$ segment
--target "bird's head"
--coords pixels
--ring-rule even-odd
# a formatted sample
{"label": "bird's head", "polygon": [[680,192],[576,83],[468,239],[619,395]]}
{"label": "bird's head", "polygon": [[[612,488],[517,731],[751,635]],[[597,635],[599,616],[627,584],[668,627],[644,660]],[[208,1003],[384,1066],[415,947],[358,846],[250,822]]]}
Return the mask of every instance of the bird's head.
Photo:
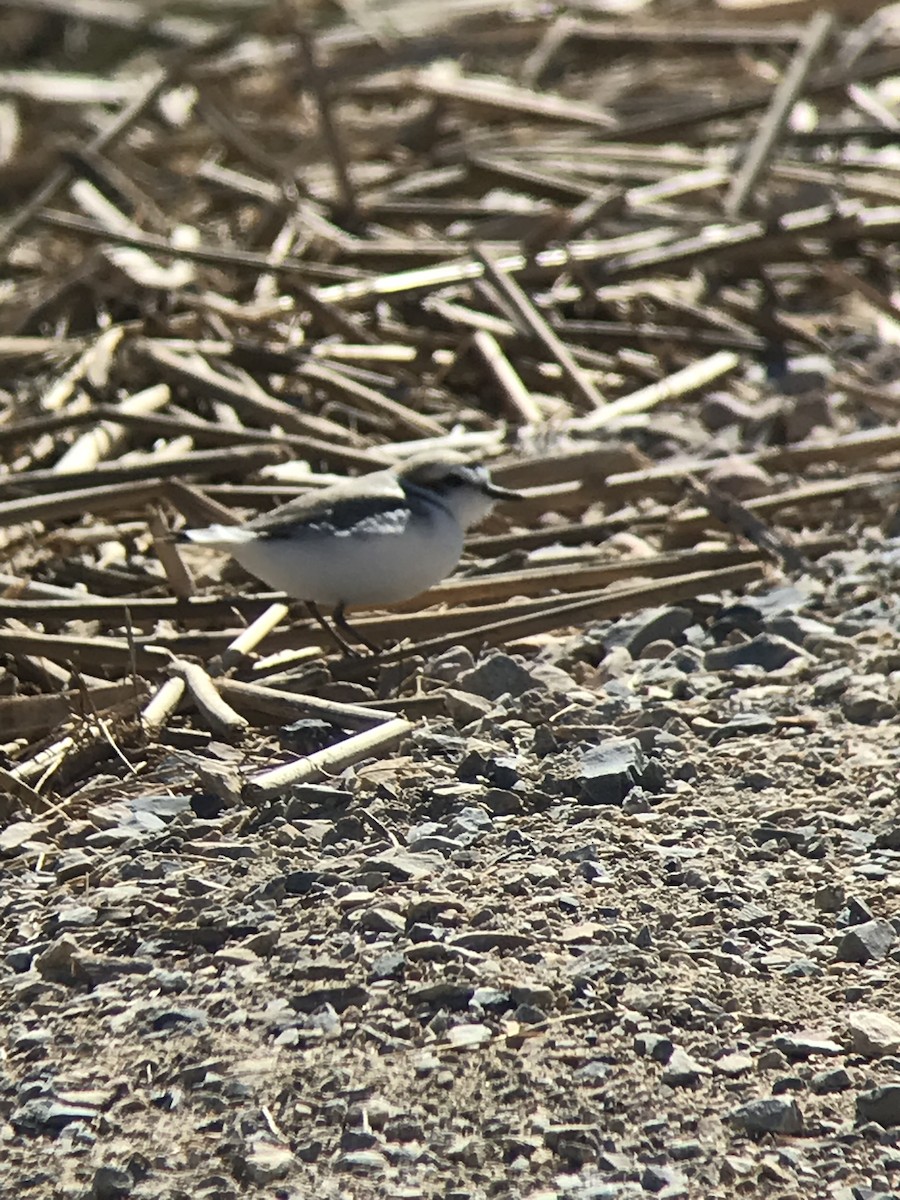
{"label": "bird's head", "polygon": [[520,499],[522,494],[493,483],[486,466],[471,463],[461,455],[446,452],[440,456],[409,460],[399,471],[401,480],[433,492],[449,510],[466,530],[486,517],[498,501]]}

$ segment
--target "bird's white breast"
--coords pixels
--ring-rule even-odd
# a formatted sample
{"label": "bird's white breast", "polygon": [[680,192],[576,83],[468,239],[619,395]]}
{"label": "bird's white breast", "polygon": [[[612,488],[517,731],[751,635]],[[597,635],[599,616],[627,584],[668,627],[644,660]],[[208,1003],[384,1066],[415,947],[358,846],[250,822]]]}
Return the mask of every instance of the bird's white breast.
{"label": "bird's white breast", "polygon": [[291,596],[324,605],[379,606],[406,600],[428,589],[452,572],[461,557],[464,536],[460,525],[449,513],[435,508],[427,519],[421,518],[384,522],[380,531],[356,527],[344,532],[305,530],[297,537],[265,537],[238,541],[225,547],[219,540],[219,548],[226,549],[244,568],[270,586]]}

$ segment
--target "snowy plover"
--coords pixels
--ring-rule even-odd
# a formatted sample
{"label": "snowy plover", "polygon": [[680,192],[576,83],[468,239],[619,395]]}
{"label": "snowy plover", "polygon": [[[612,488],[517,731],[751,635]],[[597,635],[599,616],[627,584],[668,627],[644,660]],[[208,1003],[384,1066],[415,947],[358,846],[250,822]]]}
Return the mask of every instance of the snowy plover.
{"label": "snowy plover", "polygon": [[410,599],[449,575],[460,560],[466,530],[487,516],[499,499],[520,499],[520,494],[494,484],[484,466],[471,465],[455,452],[436,457],[419,457],[399,467],[347,480],[291,502],[241,525],[219,525],[184,532],[179,538],[227,552],[250,573],[273,588],[305,601],[312,615],[348,654],[353,648],[323,619],[317,605],[330,605],[335,626],[373,651],[378,649],[347,624],[345,606],[379,607]]}

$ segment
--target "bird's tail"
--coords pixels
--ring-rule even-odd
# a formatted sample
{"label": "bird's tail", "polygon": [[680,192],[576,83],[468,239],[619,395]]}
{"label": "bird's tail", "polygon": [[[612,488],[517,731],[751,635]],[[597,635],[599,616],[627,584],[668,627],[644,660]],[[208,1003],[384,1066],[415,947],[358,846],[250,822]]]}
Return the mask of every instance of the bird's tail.
{"label": "bird's tail", "polygon": [[236,525],[226,525],[216,524],[206,528],[181,531],[175,535],[175,540],[180,543],[191,543],[229,552],[236,548],[253,541],[257,535],[251,531]]}

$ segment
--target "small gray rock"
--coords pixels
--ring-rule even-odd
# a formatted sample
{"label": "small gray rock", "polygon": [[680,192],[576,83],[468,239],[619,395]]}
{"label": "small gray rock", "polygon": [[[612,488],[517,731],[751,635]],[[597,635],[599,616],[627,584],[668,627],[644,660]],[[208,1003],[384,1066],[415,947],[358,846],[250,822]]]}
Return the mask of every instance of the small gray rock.
{"label": "small gray rock", "polygon": [[840,884],[832,883],[826,883],[817,889],[814,898],[816,908],[821,912],[834,913],[839,912],[845,901],[845,890]]}
{"label": "small gray rock", "polygon": [[768,634],[761,634],[746,642],[735,646],[724,646],[708,651],[704,657],[704,666],[710,671],[732,670],[739,667],[750,666],[757,666],[767,671],[778,670],[802,653],[798,647],[784,638]]}
{"label": "small gray rock", "polygon": [[491,711],[492,705],[491,701],[471,693],[448,687],[444,691],[444,696],[446,711],[453,720],[465,725],[484,717]]}
{"label": "small gray rock", "polygon": [[638,784],[646,786],[650,765],[637,738],[612,738],[586,751],[581,760],[580,773],[581,797],[585,803],[602,804],[620,804],[631,789]]}
{"label": "small gray rock", "polygon": [[749,1055],[738,1052],[732,1052],[715,1061],[714,1068],[717,1072],[730,1076],[737,1076],[745,1073],[753,1069],[754,1061]]}
{"label": "small gray rock", "polygon": [[835,644],[851,646],[849,640],[838,637],[830,626],[819,620],[792,614],[781,614],[766,623],[767,632],[783,637],[799,646],[811,649],[814,653],[821,647]]}
{"label": "small gray rock", "polygon": [[854,1052],[870,1058],[878,1058],[896,1053],[900,1046],[900,1022],[881,1012],[859,1009],[851,1012],[848,1017],[847,1025],[851,1046]]}
{"label": "small gray rock", "polygon": [[539,984],[526,984],[515,984],[508,990],[513,1001],[517,1004],[533,1005],[546,1009],[553,1007],[555,1000],[554,990],[547,986]]}
{"label": "small gray rock", "polygon": [[755,736],[772,732],[777,726],[776,720],[767,714],[744,712],[715,728],[710,730],[708,734],[708,740],[711,746],[716,746],[725,740],[748,736]]}
{"label": "small gray rock", "polygon": [[474,658],[471,651],[467,647],[461,646],[453,646],[436,656],[430,663],[428,667],[428,675],[432,678],[441,680],[451,683],[457,681],[461,673],[472,670],[475,664]]}
{"label": "small gray rock", "polygon": [[641,1185],[645,1191],[653,1193],[661,1193],[665,1190],[666,1195],[674,1197],[683,1187],[684,1181],[680,1173],[672,1168],[659,1165],[648,1164],[643,1171],[641,1178]]}
{"label": "small gray rock", "polygon": [[788,1134],[800,1134],[803,1128],[803,1115],[795,1100],[776,1096],[749,1101],[732,1112],[731,1119],[750,1133],[761,1133],[774,1132]]}
{"label": "small gray rock", "polygon": [[76,941],[69,935],[64,935],[48,945],[46,949],[35,957],[34,966],[38,973],[45,979],[70,985],[86,981],[86,976],[80,962],[81,950]]}
{"label": "small gray rock", "polygon": [[760,465],[738,458],[722,460],[707,473],[706,479],[716,489],[742,500],[752,499],[770,494],[772,489],[772,478]]}
{"label": "small gray rock", "polygon": [[378,956],[372,963],[368,977],[371,982],[375,981],[401,978],[405,972],[406,964],[406,957],[401,951],[386,951]]}
{"label": "small gray rock", "polygon": [[851,1077],[844,1067],[836,1067],[829,1070],[818,1072],[811,1077],[810,1087],[813,1092],[820,1095],[842,1092],[848,1090],[852,1085]]}
{"label": "small gray rock", "polygon": [[712,392],[707,394],[700,408],[700,418],[705,427],[712,433],[733,425],[742,425],[760,420],[757,406],[749,404],[726,392]]}
{"label": "small gray rock", "polygon": [[496,700],[506,694],[518,697],[535,687],[535,681],[531,673],[520,663],[508,655],[499,652],[491,655],[472,669],[464,671],[456,677],[456,686],[459,690],[477,695],[489,700]]}
{"label": "small gray rock", "polygon": [[676,643],[694,620],[693,614],[686,608],[671,606],[644,611],[634,616],[615,622],[602,640],[608,649],[623,646],[634,659],[651,643],[663,640]]}
{"label": "small gray rock", "polygon": [[109,1166],[101,1166],[95,1172],[88,1200],[124,1200],[131,1192],[134,1186],[134,1181],[130,1173],[125,1169]]}
{"label": "small gray rock", "polygon": [[867,923],[876,919],[875,914],[865,901],[855,896],[851,896],[846,898],[846,907],[840,914],[836,923],[841,927],[858,925]]}
{"label": "small gray rock", "polygon": [[673,1042],[669,1038],[662,1035],[651,1033],[640,1033],[635,1035],[633,1044],[635,1050],[639,1055],[651,1058],[660,1063],[667,1064],[672,1055],[674,1050]]}
{"label": "small gray rock", "polygon": [[248,1181],[261,1186],[265,1186],[287,1175],[295,1164],[293,1152],[287,1146],[261,1141],[254,1145],[244,1159],[244,1172]]}
{"label": "small gray rock", "polygon": [[777,1036],[774,1040],[774,1044],[789,1060],[804,1060],[816,1055],[831,1056],[840,1055],[843,1051],[843,1047],[830,1039],[815,1036],[810,1034],[798,1033]]}
{"label": "small gray rock", "polygon": [[900,1082],[894,1082],[860,1093],[856,1100],[856,1115],[859,1122],[875,1121],[886,1128],[900,1125]]}
{"label": "small gray rock", "polygon": [[853,679],[853,673],[847,666],[841,666],[825,672],[817,678],[813,686],[813,695],[816,702],[821,702],[835,699],[844,693]]}
{"label": "small gray rock", "polygon": [[661,1076],[661,1082],[671,1087],[682,1087],[689,1086],[697,1082],[702,1072],[702,1068],[686,1051],[679,1047],[675,1047]]}
{"label": "small gray rock", "polygon": [[883,920],[874,920],[851,927],[843,936],[837,948],[836,960],[863,964],[871,960],[878,960],[886,957],[893,947],[896,937],[894,929],[890,922]]}
{"label": "small gray rock", "polygon": [[358,1171],[367,1173],[382,1170],[386,1164],[384,1157],[376,1150],[359,1150],[341,1154],[337,1161],[338,1170]]}
{"label": "small gray rock", "polygon": [[572,1078],[573,1082],[588,1086],[599,1086],[607,1080],[611,1069],[609,1065],[600,1060],[590,1060],[574,1071]]}
{"label": "small gray rock", "polygon": [[853,723],[865,725],[892,718],[896,712],[896,704],[886,695],[875,687],[860,686],[850,688],[842,695],[840,705],[845,717]]}
{"label": "small gray rock", "polygon": [[515,756],[497,752],[490,747],[484,746],[473,746],[460,763],[457,769],[458,778],[462,781],[473,781],[483,779],[498,789],[511,789],[520,781],[520,762]]}
{"label": "small gray rock", "polygon": [[542,1009],[530,1004],[519,1004],[513,1012],[513,1019],[521,1024],[528,1025],[539,1025],[544,1023],[547,1019],[547,1013]]}

